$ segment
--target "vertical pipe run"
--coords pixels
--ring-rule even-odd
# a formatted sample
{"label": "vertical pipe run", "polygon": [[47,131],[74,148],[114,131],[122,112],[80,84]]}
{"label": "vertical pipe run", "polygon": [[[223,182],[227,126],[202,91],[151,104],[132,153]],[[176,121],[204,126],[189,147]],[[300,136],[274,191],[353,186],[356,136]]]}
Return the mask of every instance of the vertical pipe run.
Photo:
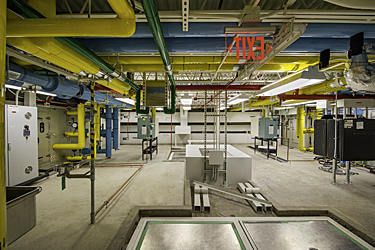
{"label": "vertical pipe run", "polygon": [[[336,90],[335,97],[335,109],[334,107],[335,113],[335,123],[334,130],[335,128],[334,138],[335,142],[334,155],[334,162],[332,171],[332,175],[333,181],[332,179],[332,184],[337,184],[336,174],[337,166],[337,160],[338,156],[337,154],[338,140],[337,135],[338,137],[337,128],[338,130],[337,125],[338,113],[339,111],[337,105],[337,92]],[[344,110],[345,112],[345,107]]]}
{"label": "vertical pipe run", "polygon": [[106,156],[107,158],[111,158],[112,140],[112,130],[111,125],[112,121],[111,112],[111,108],[108,106],[106,106]]}
{"label": "vertical pipe run", "polygon": [[112,115],[113,121],[113,149],[118,150],[119,148],[119,108],[114,106]]}
{"label": "vertical pipe run", "polygon": [[5,80],[5,72],[6,52],[5,54],[6,46],[6,5],[7,1],[0,1],[0,62],[1,60],[0,67],[0,115],[1,119],[0,126],[0,249],[7,249],[6,236],[7,232],[6,209],[6,196],[5,173],[5,125],[4,121],[5,113],[5,86],[4,88]]}
{"label": "vertical pipe run", "polygon": [[95,142],[95,90],[95,82],[91,80],[90,84],[91,96],[91,101],[90,105],[91,109],[90,132],[91,157],[90,177],[91,187],[91,212],[90,214],[91,224],[95,224]]}

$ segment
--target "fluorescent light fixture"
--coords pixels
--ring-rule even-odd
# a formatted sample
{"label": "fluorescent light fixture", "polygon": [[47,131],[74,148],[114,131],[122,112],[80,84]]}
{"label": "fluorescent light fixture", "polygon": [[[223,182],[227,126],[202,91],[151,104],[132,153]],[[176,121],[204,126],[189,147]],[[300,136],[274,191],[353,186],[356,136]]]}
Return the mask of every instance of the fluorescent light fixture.
{"label": "fluorescent light fixture", "polygon": [[124,102],[131,105],[135,105],[135,101],[129,98],[114,98],[119,101]]}
{"label": "fluorescent light fixture", "polygon": [[283,110],[295,108],[293,107],[287,106],[285,107],[275,107],[274,110]]}
{"label": "fluorescent light fixture", "polygon": [[[326,80],[326,79],[323,72],[319,72],[317,68],[314,68],[310,66],[307,71],[302,72],[301,76],[300,78],[282,85],[276,86],[278,84],[272,84],[272,85],[277,87],[274,87],[270,88],[270,86],[266,86],[262,88],[259,92],[261,92],[256,96],[273,96],[291,91],[297,89],[301,89],[301,88],[317,84],[322,82]],[[283,79],[282,78],[279,82],[283,81]]]}
{"label": "fluorescent light fixture", "polygon": [[247,95],[243,94],[236,96],[230,99],[229,99],[227,104],[230,105],[238,104],[239,103],[249,100],[249,97]]}
{"label": "fluorescent light fixture", "polygon": [[54,96],[52,97],[57,96],[56,94],[44,92],[45,91],[36,91],[36,94],[40,94],[50,96]]}
{"label": "fluorescent light fixture", "polygon": [[191,110],[191,106],[183,106],[183,110]]}
{"label": "fluorescent light fixture", "polygon": [[180,101],[181,99],[181,104],[186,105],[191,105],[193,100],[192,99],[188,94],[184,94],[183,96],[182,94]]}
{"label": "fluorescent light fixture", "polygon": [[5,84],[5,87],[8,88],[17,90],[21,90],[23,88],[21,87],[7,84]]}
{"label": "fluorescent light fixture", "polygon": [[163,111],[163,108],[159,107],[155,109],[158,111]]}

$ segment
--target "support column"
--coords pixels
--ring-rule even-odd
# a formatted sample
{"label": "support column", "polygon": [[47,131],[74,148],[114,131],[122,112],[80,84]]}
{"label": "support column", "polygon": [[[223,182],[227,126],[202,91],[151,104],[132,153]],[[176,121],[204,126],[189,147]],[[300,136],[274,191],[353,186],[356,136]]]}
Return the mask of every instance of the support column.
{"label": "support column", "polygon": [[111,158],[112,146],[112,130],[111,126],[112,120],[111,114],[112,116],[111,109],[109,106],[106,106],[106,156],[107,158]]}
{"label": "support column", "polygon": [[7,249],[6,236],[7,231],[6,208],[6,197],[5,174],[5,124],[4,120],[5,114],[5,86],[4,88],[5,80],[5,68],[6,56],[5,52],[6,44],[6,1],[0,1],[0,62],[1,60],[0,67],[0,249]]}
{"label": "support column", "polygon": [[95,145],[96,141],[95,140],[95,109],[95,83],[93,80],[90,84],[91,96],[91,101],[90,105],[91,109],[90,133],[91,157],[90,175],[91,189],[91,212],[90,214],[91,224],[95,224],[95,149],[96,151]]}
{"label": "support column", "polygon": [[118,150],[119,148],[119,108],[114,106],[112,115],[113,121],[113,149]]}

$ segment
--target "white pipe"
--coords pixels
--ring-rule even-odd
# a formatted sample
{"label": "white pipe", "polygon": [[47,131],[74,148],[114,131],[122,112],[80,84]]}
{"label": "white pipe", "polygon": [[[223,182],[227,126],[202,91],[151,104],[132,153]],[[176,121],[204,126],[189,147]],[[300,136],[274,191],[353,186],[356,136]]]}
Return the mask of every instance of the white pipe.
{"label": "white pipe", "polygon": [[15,104],[17,107],[18,103],[18,102],[20,90],[18,90],[16,91],[15,100]]}
{"label": "white pipe", "polygon": [[375,1],[371,0],[355,0],[357,1],[349,0],[324,0],[324,1],[343,7],[347,8],[360,9],[375,9]]}

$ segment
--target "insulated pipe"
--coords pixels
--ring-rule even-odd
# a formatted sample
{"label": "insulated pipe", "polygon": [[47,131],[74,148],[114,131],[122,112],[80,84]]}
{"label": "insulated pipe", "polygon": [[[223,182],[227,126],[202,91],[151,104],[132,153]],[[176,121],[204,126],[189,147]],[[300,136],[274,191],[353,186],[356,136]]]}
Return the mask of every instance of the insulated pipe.
{"label": "insulated pipe", "polygon": [[114,106],[112,115],[113,121],[113,149],[118,150],[119,148],[119,108],[115,107]]}
{"label": "insulated pipe", "polygon": [[161,26],[157,8],[156,9],[156,4],[154,0],[141,0],[142,5],[147,19],[151,29],[155,42],[157,46],[164,65],[165,71],[167,72],[171,87],[171,108],[164,107],[164,114],[174,114],[176,109],[175,101],[176,97],[175,94],[176,90],[176,86],[174,80],[171,62],[170,61],[168,52],[164,38],[163,32]]}
{"label": "insulated pipe", "polygon": [[[0,243],[2,248],[6,250],[7,248],[7,227],[6,204],[6,196],[5,173],[5,124],[3,120],[0,124],[0,141],[3,143],[0,143],[0,206]],[[4,89],[5,77],[6,67],[5,69],[6,55],[6,26],[7,22],[6,17],[6,1],[0,1],[0,62],[0,87],[2,91]],[[5,116],[5,93],[0,96],[0,116],[2,120]]]}
{"label": "insulated pipe", "polygon": [[[69,144],[53,144],[53,149],[56,150],[76,150],[83,149],[85,145],[85,109],[84,104],[78,104],[77,109],[78,136],[78,141],[77,143]],[[68,110],[67,115],[73,114],[74,116],[75,112],[69,112]]]}
{"label": "insulated pipe", "polygon": [[31,71],[9,62],[9,70],[14,73],[18,74],[18,77],[13,79],[17,81],[25,82],[36,85],[41,86],[43,91],[53,93],[59,95],[63,95],[71,97],[75,97],[79,93],[80,89],[79,85],[76,83],[67,79],[63,79],[58,76],[51,77],[53,76],[45,76],[36,74]]}
{"label": "insulated pipe", "polygon": [[[116,78],[138,91],[139,87],[137,86],[124,76],[124,74],[118,71],[112,66],[107,63],[99,57],[94,53],[83,46],[74,39],[70,38],[60,37],[55,37],[55,39],[59,41],[73,50],[79,54],[83,56],[97,65],[102,69],[106,71]],[[21,0],[9,0],[10,4],[9,9],[18,15],[22,18],[26,19],[45,18],[42,14],[37,11],[25,2]],[[122,4],[124,4],[119,1],[110,1],[111,7],[117,9]]]}
{"label": "insulated pipe", "polygon": [[107,158],[111,158],[112,142],[112,130],[111,126],[112,120],[111,114],[112,116],[111,108],[108,106],[106,106],[106,156]]}
{"label": "insulated pipe", "polygon": [[[9,24],[7,26],[7,37],[49,37],[53,36],[62,37],[75,37],[79,36],[88,37],[129,37],[133,35],[135,31],[135,15],[133,10],[127,0],[108,0],[108,2],[119,18],[107,19],[95,19],[91,18],[85,19],[59,19],[51,18],[43,19],[43,18],[27,20],[9,20]],[[17,4],[21,7],[27,8],[27,4],[23,4],[21,0],[11,0],[12,4]],[[29,11],[33,14],[32,10]]]}

